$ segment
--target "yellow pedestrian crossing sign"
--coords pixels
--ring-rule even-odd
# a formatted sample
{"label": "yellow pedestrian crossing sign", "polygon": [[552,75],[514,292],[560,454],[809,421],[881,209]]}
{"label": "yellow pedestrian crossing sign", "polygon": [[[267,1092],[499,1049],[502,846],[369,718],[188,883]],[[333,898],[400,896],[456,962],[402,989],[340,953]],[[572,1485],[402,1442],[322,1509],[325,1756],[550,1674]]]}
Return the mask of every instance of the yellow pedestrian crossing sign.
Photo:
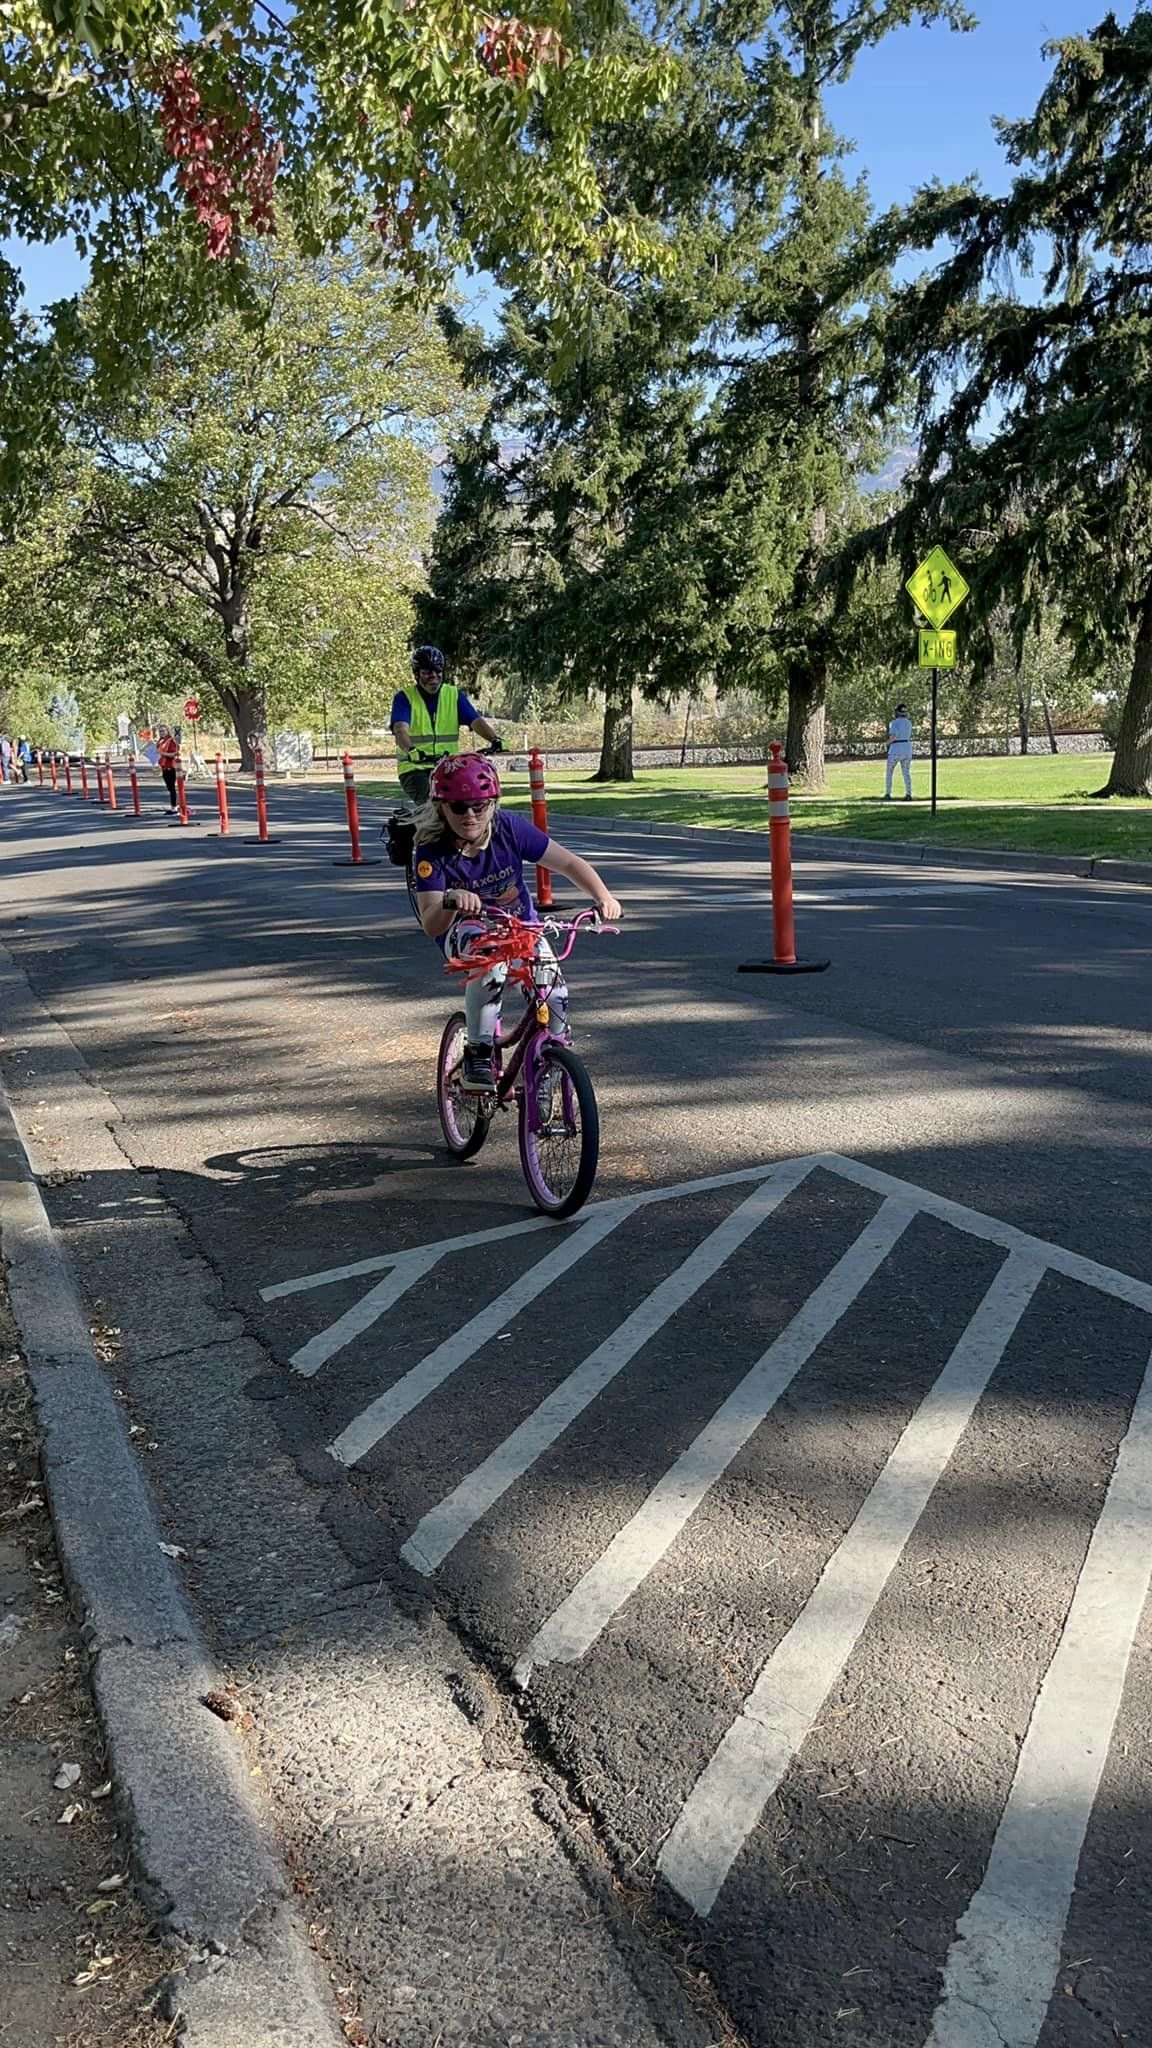
{"label": "yellow pedestrian crossing sign", "polygon": [[919,668],[942,669],[951,669],[956,666],[957,652],[957,635],[955,631],[919,631]]}
{"label": "yellow pedestrian crossing sign", "polygon": [[969,586],[942,548],[936,546],[907,581],[906,588],[923,616],[938,631],[960,606],[969,592]]}

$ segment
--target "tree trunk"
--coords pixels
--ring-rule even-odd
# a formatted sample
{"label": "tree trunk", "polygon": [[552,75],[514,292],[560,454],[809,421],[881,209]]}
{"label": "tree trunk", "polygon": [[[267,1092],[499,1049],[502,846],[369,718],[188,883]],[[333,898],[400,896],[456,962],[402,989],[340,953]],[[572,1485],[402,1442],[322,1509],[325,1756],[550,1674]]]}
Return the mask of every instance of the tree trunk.
{"label": "tree trunk", "polygon": [[219,685],[220,694],[233,725],[239,745],[242,769],[250,773],[254,767],[254,743],[264,736],[266,728],[266,712],[263,688],[257,687],[237,687],[237,680],[231,686]]}
{"label": "tree trunk", "polygon": [[229,680],[220,686],[220,692],[233,723],[240,749],[242,770],[250,772],[254,769],[254,745],[266,732],[266,704],[264,687],[253,682],[249,673],[251,626],[247,590],[237,576],[221,606]]}
{"label": "tree trunk", "polygon": [[609,685],[606,691],[601,755],[598,769],[591,779],[597,782],[631,782],[634,778],[633,755],[633,695],[631,682],[617,681]]}
{"label": "tree trunk", "polygon": [[1029,752],[1031,709],[1030,698],[1018,684],[1017,691],[1017,703],[1021,756],[1027,756]]}
{"label": "tree trunk", "polygon": [[785,755],[791,779],[812,791],[826,787],[825,766],[825,739],[827,670],[824,661],[810,661],[790,665],[788,684],[788,718],[785,747]]}
{"label": "tree trunk", "polygon": [[1141,797],[1152,797],[1152,593],[1150,589],[1141,607],[1130,680],[1120,722],[1115,753],[1108,783],[1099,794]]}

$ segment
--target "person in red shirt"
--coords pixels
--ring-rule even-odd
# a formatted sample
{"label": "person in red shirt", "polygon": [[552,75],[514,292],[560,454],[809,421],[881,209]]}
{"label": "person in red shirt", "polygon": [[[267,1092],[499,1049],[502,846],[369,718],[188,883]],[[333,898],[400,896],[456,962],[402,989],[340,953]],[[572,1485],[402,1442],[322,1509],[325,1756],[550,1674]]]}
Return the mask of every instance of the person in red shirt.
{"label": "person in red shirt", "polygon": [[179,744],[165,724],[157,727],[157,754],[159,768],[169,796],[169,815],[178,815],[177,792],[177,770],[180,753]]}

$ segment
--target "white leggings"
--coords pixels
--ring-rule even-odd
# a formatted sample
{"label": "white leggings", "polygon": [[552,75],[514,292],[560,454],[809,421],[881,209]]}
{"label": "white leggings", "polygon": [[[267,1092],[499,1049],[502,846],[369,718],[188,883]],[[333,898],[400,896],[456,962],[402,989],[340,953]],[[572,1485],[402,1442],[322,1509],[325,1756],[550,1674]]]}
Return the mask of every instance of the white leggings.
{"label": "white leggings", "polygon": [[[466,981],[464,992],[467,1042],[472,1045],[490,1045],[494,1042],[508,970],[507,964],[497,963],[485,977]],[[567,1017],[568,990],[561,968],[546,938],[541,935],[536,948],[536,960],[551,964],[552,977],[549,983],[548,998],[555,1026],[562,1029]],[[453,924],[447,936],[445,951],[447,958],[467,958],[475,939],[488,933],[489,927],[461,917]]]}
{"label": "white leggings", "polygon": [[896,765],[900,765],[906,795],[910,796],[912,792],[911,777],[912,746],[908,741],[891,744],[888,751],[886,767],[886,795],[890,797]]}

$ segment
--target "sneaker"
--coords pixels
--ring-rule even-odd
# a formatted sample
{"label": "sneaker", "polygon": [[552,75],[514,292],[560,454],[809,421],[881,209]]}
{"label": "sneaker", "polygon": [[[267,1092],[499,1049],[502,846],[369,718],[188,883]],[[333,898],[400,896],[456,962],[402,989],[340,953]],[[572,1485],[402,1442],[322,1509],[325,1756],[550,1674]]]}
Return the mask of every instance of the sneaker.
{"label": "sneaker", "polygon": [[460,1081],[461,1089],[466,1092],[477,1093],[488,1093],[494,1091],[496,1084],[492,1046],[481,1044],[465,1046]]}

